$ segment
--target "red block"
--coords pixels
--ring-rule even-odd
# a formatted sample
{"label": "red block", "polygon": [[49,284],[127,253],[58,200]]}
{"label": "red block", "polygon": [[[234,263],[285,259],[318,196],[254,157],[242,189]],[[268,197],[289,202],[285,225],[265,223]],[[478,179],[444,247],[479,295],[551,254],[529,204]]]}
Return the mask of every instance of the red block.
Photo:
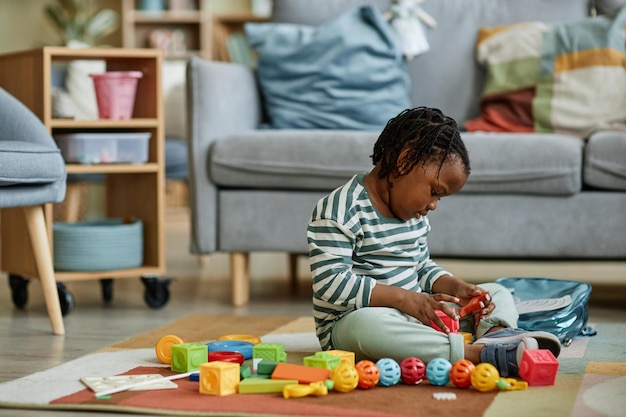
{"label": "red block", "polygon": [[525,350],[519,368],[519,376],[528,383],[529,386],[541,386],[554,385],[558,371],[559,363],[557,359],[549,349],[540,349],[536,350],[532,350]]}
{"label": "red block", "polygon": [[[459,321],[453,319],[448,316],[441,310],[436,310],[435,312],[448,328],[451,333],[457,333],[459,329]],[[438,326],[431,319],[431,325],[435,330],[442,331],[440,327]],[[456,309],[451,309],[454,311]]]}

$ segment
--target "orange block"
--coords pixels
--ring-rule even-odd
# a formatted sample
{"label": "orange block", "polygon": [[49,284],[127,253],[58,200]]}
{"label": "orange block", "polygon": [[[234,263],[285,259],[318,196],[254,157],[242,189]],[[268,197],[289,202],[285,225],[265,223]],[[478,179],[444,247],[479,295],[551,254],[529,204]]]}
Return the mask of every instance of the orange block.
{"label": "orange block", "polygon": [[324,381],[329,379],[332,371],[328,369],[318,368],[301,365],[283,363],[279,363],[274,370],[271,376],[272,379],[297,380],[301,384],[311,384],[309,383]]}

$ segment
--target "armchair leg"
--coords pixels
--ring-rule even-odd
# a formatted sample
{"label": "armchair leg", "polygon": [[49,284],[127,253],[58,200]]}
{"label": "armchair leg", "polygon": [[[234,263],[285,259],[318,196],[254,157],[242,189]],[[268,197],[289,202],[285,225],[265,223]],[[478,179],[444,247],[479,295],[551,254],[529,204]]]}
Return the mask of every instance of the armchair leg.
{"label": "armchair leg", "polygon": [[57,289],[51,252],[51,246],[48,237],[44,214],[43,206],[31,206],[22,208],[25,218],[36,264],[43,291],[45,301],[52,328],[54,334],[61,335],[65,334],[64,326]]}
{"label": "armchair leg", "polygon": [[232,304],[237,307],[247,305],[249,301],[249,253],[241,252],[234,252],[230,254],[231,277],[232,289]]}

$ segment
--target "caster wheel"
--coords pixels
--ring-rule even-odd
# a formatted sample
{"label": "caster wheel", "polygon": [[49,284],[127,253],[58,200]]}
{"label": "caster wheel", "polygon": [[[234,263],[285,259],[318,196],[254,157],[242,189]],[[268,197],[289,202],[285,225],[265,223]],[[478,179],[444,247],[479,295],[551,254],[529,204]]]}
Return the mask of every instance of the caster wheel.
{"label": "caster wheel", "polygon": [[73,311],[75,307],[75,301],[74,297],[71,292],[67,289],[63,283],[57,282],[57,288],[60,304],[61,312],[63,316],[65,316]]}
{"label": "caster wheel", "polygon": [[15,306],[20,309],[26,305],[28,301],[28,289],[27,287],[30,281],[23,278],[21,276],[9,274],[8,279],[9,286],[11,291],[12,299]]}
{"label": "caster wheel", "polygon": [[169,300],[170,293],[168,287],[171,281],[170,279],[158,279],[155,277],[142,277],[141,279],[145,287],[144,300],[149,307],[156,309],[163,307]]}
{"label": "caster wheel", "polygon": [[102,298],[105,303],[109,303],[112,300],[113,296],[113,279],[101,279],[100,281],[102,293]]}

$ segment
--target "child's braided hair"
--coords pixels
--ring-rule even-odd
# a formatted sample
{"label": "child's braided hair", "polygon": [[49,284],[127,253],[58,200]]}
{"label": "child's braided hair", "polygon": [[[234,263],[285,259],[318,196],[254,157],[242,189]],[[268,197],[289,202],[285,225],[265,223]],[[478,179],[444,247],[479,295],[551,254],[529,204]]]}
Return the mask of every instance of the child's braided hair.
{"label": "child's braided hair", "polygon": [[[442,113],[440,109],[425,107],[419,107],[411,109],[406,109],[394,118],[390,119],[380,135],[374,147],[372,158],[374,165],[380,164],[379,178],[389,178],[390,174],[399,175],[407,174],[420,162],[439,161],[439,170],[448,158],[457,157],[462,164],[466,175],[470,174],[470,163],[467,150],[461,138],[459,130],[455,121]],[[403,160],[402,166],[398,166],[398,158],[405,148],[409,152]]]}

